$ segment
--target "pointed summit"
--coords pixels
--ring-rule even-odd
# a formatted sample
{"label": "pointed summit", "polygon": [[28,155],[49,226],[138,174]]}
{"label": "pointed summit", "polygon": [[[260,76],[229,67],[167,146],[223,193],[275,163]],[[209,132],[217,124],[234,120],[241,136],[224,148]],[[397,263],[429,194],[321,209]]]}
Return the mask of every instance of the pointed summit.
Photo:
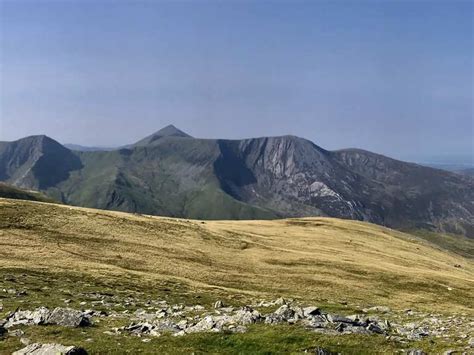
{"label": "pointed summit", "polygon": [[188,138],[192,138],[191,136],[174,126],[174,125],[171,124],[164,127],[158,131],[149,136],[146,137],[134,144],[136,146],[140,146],[147,145],[151,144],[157,140],[164,137],[175,137]]}
{"label": "pointed summit", "polygon": [[152,135],[161,137],[168,136],[174,136],[185,137],[190,138],[191,136],[182,131],[176,127],[174,125],[170,124],[161,129]]}

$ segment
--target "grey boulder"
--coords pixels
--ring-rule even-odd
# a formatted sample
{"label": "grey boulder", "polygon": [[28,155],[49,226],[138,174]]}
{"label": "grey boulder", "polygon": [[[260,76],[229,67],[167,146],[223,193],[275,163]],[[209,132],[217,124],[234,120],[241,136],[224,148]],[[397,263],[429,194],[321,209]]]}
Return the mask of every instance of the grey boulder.
{"label": "grey boulder", "polygon": [[24,348],[13,353],[12,355],[87,355],[87,351],[82,348],[77,347],[73,346],[66,346],[59,344],[45,344],[36,343],[28,345]]}
{"label": "grey boulder", "polygon": [[83,327],[91,325],[90,319],[84,312],[67,308],[60,308],[58,307],[53,310],[47,319],[47,324],[51,324],[69,327]]}
{"label": "grey boulder", "polygon": [[14,312],[7,318],[7,322],[4,326],[7,328],[18,325],[36,325],[45,324],[50,312],[46,307],[41,307],[33,311],[26,310],[24,311],[19,310]]}
{"label": "grey boulder", "polygon": [[44,307],[41,307],[33,311],[16,311],[8,318],[4,328],[20,325],[57,325],[71,327],[82,327],[91,325],[90,317],[82,311],[75,310],[68,308],[56,308],[52,311]]}

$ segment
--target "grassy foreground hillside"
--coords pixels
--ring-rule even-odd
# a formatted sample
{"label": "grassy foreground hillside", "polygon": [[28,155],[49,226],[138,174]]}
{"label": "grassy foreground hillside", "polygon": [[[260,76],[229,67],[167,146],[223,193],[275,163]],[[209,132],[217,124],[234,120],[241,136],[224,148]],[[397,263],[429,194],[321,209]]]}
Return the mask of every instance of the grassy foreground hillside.
{"label": "grassy foreground hillside", "polygon": [[[69,307],[80,308],[83,294],[94,292],[133,295],[142,300],[159,298],[174,302],[209,305],[219,299],[235,305],[248,304],[254,300],[290,297],[306,303],[347,314],[358,312],[366,306],[388,306],[398,313],[408,308],[422,312],[435,312],[441,315],[461,314],[473,319],[474,261],[441,249],[413,236],[367,223],[327,218],[314,218],[267,221],[199,221],[165,218],[15,200],[0,199],[0,288],[24,290],[23,295],[15,297],[0,293],[4,313],[19,307],[29,309],[41,306],[54,307],[68,302]],[[134,338],[119,340],[102,335],[108,321],[85,332],[68,329],[65,333],[53,327],[37,327],[29,329],[31,339],[69,342],[74,341],[96,352],[114,352],[120,349],[149,352],[158,351],[171,352],[209,350],[227,352],[297,352],[317,342],[335,350],[346,349],[356,352],[368,352],[372,349],[395,351],[398,347],[379,336],[324,336],[296,328],[259,326],[244,334],[199,334],[178,338],[163,336],[146,343]],[[14,350],[21,347],[17,339],[8,338],[0,342],[0,349]],[[451,344],[419,343],[427,349],[439,350]],[[94,342],[85,342],[92,337]]]}

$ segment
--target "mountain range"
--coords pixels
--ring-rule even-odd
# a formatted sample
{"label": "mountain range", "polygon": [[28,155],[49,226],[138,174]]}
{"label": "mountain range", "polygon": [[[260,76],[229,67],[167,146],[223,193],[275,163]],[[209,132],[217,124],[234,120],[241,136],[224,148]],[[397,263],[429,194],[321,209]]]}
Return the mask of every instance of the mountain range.
{"label": "mountain range", "polygon": [[293,136],[267,137],[237,140],[194,138],[171,125],[133,144],[115,149],[69,149],[47,136],[31,136],[11,142],[0,142],[0,181],[22,188],[39,190],[48,196],[66,204],[139,213],[200,219],[270,219],[283,217],[328,216],[367,221],[399,229],[423,228],[474,236],[474,179],[470,176],[457,174],[400,161],[360,149],[326,150],[305,139]]}

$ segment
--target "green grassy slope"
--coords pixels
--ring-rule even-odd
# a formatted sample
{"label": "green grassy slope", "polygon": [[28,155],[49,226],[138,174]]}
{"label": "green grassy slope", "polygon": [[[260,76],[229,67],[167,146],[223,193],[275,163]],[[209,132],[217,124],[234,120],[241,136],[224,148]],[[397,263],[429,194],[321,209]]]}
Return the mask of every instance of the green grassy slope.
{"label": "green grassy slope", "polygon": [[104,209],[168,216],[186,216],[190,218],[213,219],[260,219],[277,218],[277,214],[271,211],[244,203],[237,200],[223,191],[213,172],[213,161],[219,154],[216,142],[212,140],[190,140],[188,144],[182,146],[178,140],[163,138],[151,146],[105,152],[76,152],[83,165],[82,169],[71,172],[69,179],[47,190],[48,194],[69,204]]}

